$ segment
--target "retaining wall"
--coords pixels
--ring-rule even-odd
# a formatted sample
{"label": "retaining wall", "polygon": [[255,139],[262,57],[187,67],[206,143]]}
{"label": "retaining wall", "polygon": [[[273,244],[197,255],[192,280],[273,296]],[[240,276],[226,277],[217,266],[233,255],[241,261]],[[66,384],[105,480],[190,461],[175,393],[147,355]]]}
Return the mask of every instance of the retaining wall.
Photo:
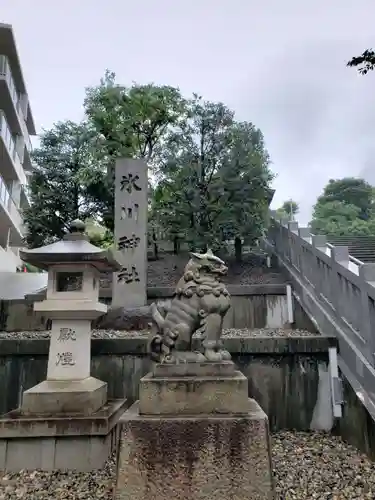
{"label": "retaining wall", "polygon": [[[286,284],[271,285],[227,286],[232,297],[231,306],[224,320],[224,328],[276,328],[284,326],[288,320],[286,289]],[[48,321],[45,315],[33,312],[33,300],[43,300],[44,294],[37,294],[22,301],[0,301],[0,330],[11,332],[16,331],[39,331],[48,329]],[[168,287],[153,287],[148,289],[148,303],[161,299],[167,299],[173,296],[174,288]],[[101,300],[107,302],[111,298],[103,289],[101,295]]]}
{"label": "retaining wall", "polygon": [[[229,337],[224,339],[225,347],[233,354],[233,359],[240,369],[249,378],[249,395],[257,400],[268,415],[272,429],[293,429],[308,430],[313,422],[315,426],[320,426],[321,414],[325,420],[330,408],[330,390],[318,398],[322,372],[327,373],[328,357],[328,347],[335,344],[335,338],[311,337],[272,338],[247,338]],[[131,401],[138,399],[138,387],[140,378],[150,370],[150,361],[146,352],[147,337],[119,339],[97,339],[92,341],[92,375],[108,382],[108,391],[109,397],[121,398],[126,396]],[[0,340],[0,414],[16,408],[20,403],[22,392],[46,378],[47,360],[49,340]]]}

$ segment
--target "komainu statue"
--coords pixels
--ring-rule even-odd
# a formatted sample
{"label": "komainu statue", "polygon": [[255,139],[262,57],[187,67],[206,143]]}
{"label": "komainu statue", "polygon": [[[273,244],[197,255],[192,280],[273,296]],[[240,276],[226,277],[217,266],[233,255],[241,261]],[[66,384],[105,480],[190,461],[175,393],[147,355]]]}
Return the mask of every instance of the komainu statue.
{"label": "komainu statue", "polygon": [[[191,258],[185,268],[183,276],[178,283],[172,300],[168,303],[151,304],[151,309],[153,324],[153,331],[149,347],[151,358],[158,363],[218,362],[231,360],[231,354],[223,348],[221,338],[223,319],[230,306],[230,297],[228,291],[220,281],[220,277],[226,274],[228,269],[223,261],[209,250],[204,254],[191,253]],[[200,333],[202,350],[192,352],[192,337],[194,333]]]}

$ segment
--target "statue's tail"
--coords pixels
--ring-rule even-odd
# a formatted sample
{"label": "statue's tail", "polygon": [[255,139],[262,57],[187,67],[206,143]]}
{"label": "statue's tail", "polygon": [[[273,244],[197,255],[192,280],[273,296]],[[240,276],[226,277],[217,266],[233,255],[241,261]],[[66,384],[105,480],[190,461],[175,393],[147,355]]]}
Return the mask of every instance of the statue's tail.
{"label": "statue's tail", "polygon": [[164,329],[165,316],[167,312],[167,307],[164,305],[159,305],[155,303],[150,305],[151,316],[153,321],[152,326],[151,338],[148,344],[148,351],[152,360],[159,363],[163,355],[163,327]]}

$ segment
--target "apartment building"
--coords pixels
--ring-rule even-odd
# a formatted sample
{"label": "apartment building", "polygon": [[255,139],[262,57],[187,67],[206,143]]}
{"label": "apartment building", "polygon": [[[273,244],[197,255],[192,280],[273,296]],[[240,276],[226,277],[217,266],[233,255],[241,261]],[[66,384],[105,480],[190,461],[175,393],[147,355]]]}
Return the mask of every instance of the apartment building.
{"label": "apartment building", "polygon": [[20,264],[18,253],[19,248],[23,245],[24,229],[20,210],[29,204],[28,191],[28,180],[32,167],[30,154],[32,149],[30,135],[36,135],[35,125],[33,119],[21,66],[18,55],[12,25],[0,24],[0,271],[15,271]]}

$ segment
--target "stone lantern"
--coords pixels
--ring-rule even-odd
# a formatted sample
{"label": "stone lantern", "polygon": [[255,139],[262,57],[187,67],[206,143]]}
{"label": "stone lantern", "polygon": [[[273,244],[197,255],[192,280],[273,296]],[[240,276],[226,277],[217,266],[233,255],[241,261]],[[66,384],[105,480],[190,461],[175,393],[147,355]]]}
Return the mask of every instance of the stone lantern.
{"label": "stone lantern", "polygon": [[34,310],[43,313],[52,320],[51,336],[46,380],[24,392],[21,408],[22,414],[80,414],[89,415],[98,411],[107,402],[107,384],[91,376],[90,372],[91,354],[91,321],[107,312],[107,306],[99,301],[99,280],[101,271],[119,271],[121,267],[110,251],[99,248],[91,244],[85,234],[85,225],[77,219],[71,225],[70,231],[61,241],[35,249],[21,251],[20,256],[25,261],[48,272],[48,281],[46,299],[34,304]]}

